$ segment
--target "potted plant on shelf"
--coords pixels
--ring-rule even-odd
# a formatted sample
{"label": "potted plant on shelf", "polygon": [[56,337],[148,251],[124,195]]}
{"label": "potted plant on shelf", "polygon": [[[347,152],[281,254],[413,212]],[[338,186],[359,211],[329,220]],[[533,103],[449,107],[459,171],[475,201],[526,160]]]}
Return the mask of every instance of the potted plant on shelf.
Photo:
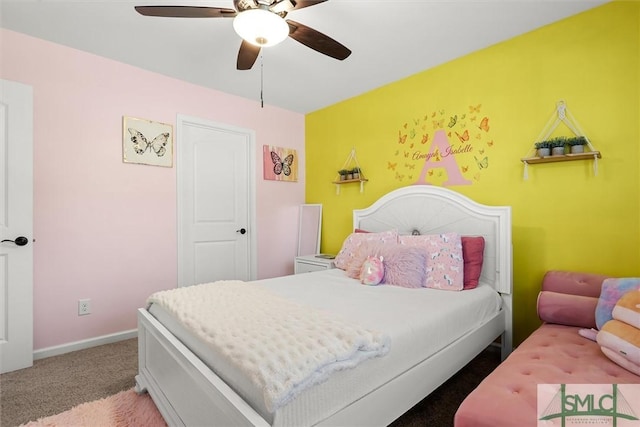
{"label": "potted plant on shelf", "polygon": [[566,142],[566,137],[558,137],[548,141],[550,142],[551,150],[551,154],[554,155],[563,155],[564,153]]}
{"label": "potted plant on shelf", "polygon": [[566,141],[570,148],[570,153],[573,154],[583,153],[584,151],[584,146],[587,145],[587,141],[586,137],[582,136],[576,136],[578,137],[568,138],[567,141]]}
{"label": "potted plant on shelf", "polygon": [[349,171],[345,169],[342,169],[338,171],[339,176],[340,176],[340,181],[347,180],[347,176],[349,172]]}
{"label": "potted plant on shelf", "polygon": [[361,177],[361,169],[358,167],[356,167],[351,170],[351,171],[353,178],[354,179],[358,179],[358,181]]}
{"label": "potted plant on shelf", "polygon": [[549,141],[541,141],[543,142],[539,142],[535,143],[535,149],[536,147],[538,157],[542,157],[549,156],[550,154],[551,146]]}

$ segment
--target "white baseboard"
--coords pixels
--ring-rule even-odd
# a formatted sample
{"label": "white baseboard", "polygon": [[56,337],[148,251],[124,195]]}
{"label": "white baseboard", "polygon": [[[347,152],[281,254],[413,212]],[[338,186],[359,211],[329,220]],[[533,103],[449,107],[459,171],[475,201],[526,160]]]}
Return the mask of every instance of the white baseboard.
{"label": "white baseboard", "polygon": [[35,350],[33,353],[33,359],[36,360],[59,355],[79,350],[87,349],[93,347],[101,345],[108,344],[129,339],[136,338],[138,333],[137,329],[132,329],[134,330],[125,331],[74,342],[66,344]]}

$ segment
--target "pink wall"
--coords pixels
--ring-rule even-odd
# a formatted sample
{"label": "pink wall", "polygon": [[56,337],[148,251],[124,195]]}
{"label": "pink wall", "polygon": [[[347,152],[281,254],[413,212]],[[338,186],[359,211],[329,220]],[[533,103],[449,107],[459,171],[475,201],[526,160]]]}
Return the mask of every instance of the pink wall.
{"label": "pink wall", "polygon": [[[122,115],[140,117],[175,125],[176,114],[184,114],[254,130],[256,135],[256,207],[258,231],[258,278],[292,274],[296,243],[297,206],[304,201],[304,115],[268,106],[261,110],[259,103],[138,69],[134,67],[0,28],[0,77],[30,85],[34,88],[34,237],[37,241],[34,245],[34,348],[40,349],[136,328],[136,308],[143,306],[147,296],[154,291],[175,287],[177,283],[176,169],[122,163]],[[262,180],[262,146],[266,144],[296,148],[300,156],[299,180],[296,184]],[[92,298],[92,315],[77,317],[77,300],[81,298]]]}

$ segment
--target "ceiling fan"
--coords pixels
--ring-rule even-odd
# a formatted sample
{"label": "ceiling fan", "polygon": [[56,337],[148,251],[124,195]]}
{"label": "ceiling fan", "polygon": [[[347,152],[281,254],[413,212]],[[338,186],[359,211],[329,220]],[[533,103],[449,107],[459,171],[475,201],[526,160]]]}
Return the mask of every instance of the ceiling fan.
{"label": "ceiling fan", "polygon": [[135,6],[135,10],[139,13],[146,16],[190,18],[234,18],[234,29],[243,39],[238,53],[237,64],[237,70],[247,70],[252,68],[259,54],[262,47],[272,46],[284,40],[287,36],[318,52],[339,60],[343,60],[351,54],[350,50],[340,43],[320,32],[302,24],[285,18],[289,12],[322,3],[328,0],[233,0],[234,9],[200,6]]}

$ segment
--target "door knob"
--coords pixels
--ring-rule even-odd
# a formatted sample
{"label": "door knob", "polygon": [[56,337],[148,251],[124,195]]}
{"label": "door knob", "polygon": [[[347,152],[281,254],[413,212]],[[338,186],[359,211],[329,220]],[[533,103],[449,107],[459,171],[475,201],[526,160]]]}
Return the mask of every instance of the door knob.
{"label": "door knob", "polygon": [[20,236],[15,239],[16,240],[5,239],[1,241],[0,242],[0,243],[5,242],[11,242],[17,245],[18,246],[23,246],[27,244],[29,240],[25,237],[24,236]]}
{"label": "door knob", "polygon": [[247,231],[245,228],[240,228],[242,229],[236,230],[236,232],[244,235]]}

